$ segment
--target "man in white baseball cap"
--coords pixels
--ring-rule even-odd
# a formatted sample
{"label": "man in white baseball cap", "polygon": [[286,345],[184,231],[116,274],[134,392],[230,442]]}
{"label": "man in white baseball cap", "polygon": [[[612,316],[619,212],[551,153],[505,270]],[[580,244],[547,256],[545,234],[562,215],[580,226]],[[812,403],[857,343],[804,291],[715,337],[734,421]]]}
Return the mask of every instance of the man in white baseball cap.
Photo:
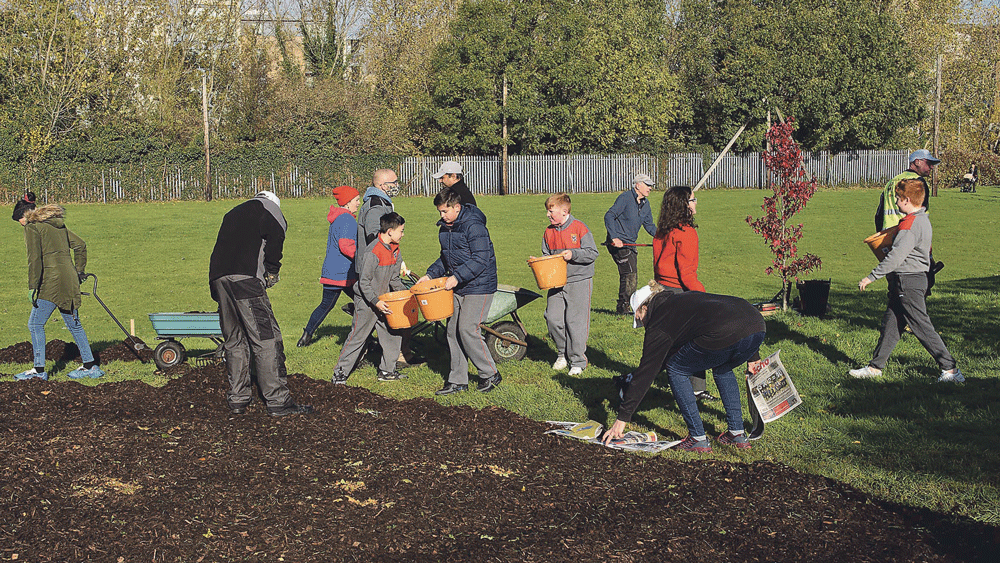
{"label": "man in white baseball cap", "polygon": [[459,194],[462,205],[467,204],[476,205],[476,200],[470,189],[464,181],[463,167],[458,162],[452,161],[445,161],[441,165],[438,171],[431,176],[438,180],[443,187],[448,187]]}

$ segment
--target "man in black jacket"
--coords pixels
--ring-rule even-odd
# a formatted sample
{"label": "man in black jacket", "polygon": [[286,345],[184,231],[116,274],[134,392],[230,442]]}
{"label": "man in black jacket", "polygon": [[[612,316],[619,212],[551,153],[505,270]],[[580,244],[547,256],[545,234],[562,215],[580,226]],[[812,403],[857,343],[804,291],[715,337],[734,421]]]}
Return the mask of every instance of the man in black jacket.
{"label": "man in black jacket", "polygon": [[261,191],[252,199],[234,207],[224,217],[210,261],[210,286],[212,298],[219,303],[219,314],[230,386],[226,397],[232,414],[244,414],[252,399],[250,364],[252,358],[260,391],[272,416],[309,413],[314,410],[309,405],[298,405],[292,400],[287,386],[282,337],[266,293],[279,279],[283,246],[287,224],[280,209],[280,201],[271,191]]}
{"label": "man in black jacket", "polygon": [[674,294],[662,290],[654,294],[657,285],[642,287],[634,293],[630,303],[635,313],[634,327],[644,326],[646,330],[640,363],[630,382],[622,384],[622,400],[615,423],[604,436],[605,442],[622,437],[624,429],[657,375],[664,368],[667,372],[672,392],[690,434],[674,448],[687,451],[710,452],[712,448],[705,433],[689,378],[693,374],[703,370],[712,369],[726,414],[728,431],[718,436],[717,442],[743,449],[751,447],[743,427],[741,397],[733,368],[747,361],[752,369],[760,360],[759,349],[766,331],[763,317],[752,305],[740,298],[693,291]]}
{"label": "man in black jacket", "polygon": [[451,188],[451,190],[459,194],[462,205],[468,204],[477,205],[476,200],[471,190],[464,181],[463,167],[458,162],[452,161],[445,161],[440,167],[438,171],[432,177],[439,180],[442,188]]}

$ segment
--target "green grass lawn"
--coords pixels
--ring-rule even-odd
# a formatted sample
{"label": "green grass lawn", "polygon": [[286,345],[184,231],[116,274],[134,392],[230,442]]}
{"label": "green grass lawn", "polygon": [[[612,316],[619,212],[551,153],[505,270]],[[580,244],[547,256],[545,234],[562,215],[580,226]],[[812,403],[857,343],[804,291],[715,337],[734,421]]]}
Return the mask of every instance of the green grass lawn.
{"label": "green grass lawn", "polygon": [[[856,381],[845,372],[870,360],[885,303],[885,281],[879,281],[860,294],[855,283],[875,266],[875,258],[861,240],[873,232],[872,216],[878,197],[877,190],[826,190],[818,192],[801,216],[806,232],[799,249],[820,255],[824,267],[811,277],[832,280],[831,313],[823,320],[786,312],[770,317],[763,352],[779,350],[805,403],[769,427],[766,436],[745,453],[717,447],[712,457],[734,461],[770,460],[844,481],[883,498],[1000,524],[1000,439],[1000,400],[996,320],[1000,316],[997,212],[1000,190],[994,186],[970,195],[951,190],[932,200],[931,217],[935,230],[935,257],[947,264],[928,303],[932,318],[969,381],[963,385],[936,385],[936,364],[911,335],[903,338],[879,381]],[[147,313],[214,310],[207,283],[208,261],[222,216],[236,201],[67,206],[67,225],[87,241],[90,258],[87,270],[100,276],[99,294],[126,326],[134,318],[138,337],[156,345]],[[544,298],[520,309],[532,346],[525,361],[501,366],[505,383],[492,394],[465,393],[434,399],[448,405],[499,406],[534,419],[613,421],[611,376],[634,369],[641,353],[642,331],[631,329],[630,320],[612,315],[619,279],[610,257],[603,251],[597,265],[589,352],[591,366],[578,378],[550,370],[555,353],[543,323]],[[285,337],[289,371],[329,379],[351,319],[336,307],[306,349],[293,346],[321,294],[318,277],[325,250],[328,200],[283,200],[289,226],[280,283],[269,293]],[[699,192],[700,278],[711,292],[736,295],[755,302],[771,298],[778,290],[780,281],[763,273],[771,258],[761,239],[744,223],[747,214],[759,215],[763,191],[724,190]],[[546,220],[542,196],[479,197],[498,256],[500,282],[535,289],[534,279],[524,260],[539,251]],[[9,220],[3,242],[1,347],[28,340],[24,246],[21,227]],[[431,363],[411,370],[408,381],[379,384],[371,367],[355,372],[350,382],[396,398],[432,397],[448,367],[447,351],[422,334],[416,338]],[[436,211],[429,198],[398,199],[397,210],[408,220],[402,251],[409,268],[421,274],[437,255]],[[635,425],[672,437],[687,433],[663,378],[651,389],[635,417]],[[81,317],[94,347],[99,350],[124,336],[92,297],[85,297]],[[604,240],[603,214],[618,194],[581,194],[574,197],[574,215],[590,226],[599,242]],[[140,379],[157,386],[166,382],[152,364],[114,362],[105,366],[108,381]],[[725,430],[722,404],[710,403],[702,408],[708,431]],[[72,340],[57,314],[47,326],[49,339]],[[641,248],[640,282],[651,277],[651,251]],[[214,348],[207,339],[185,339],[184,346],[196,353]],[[65,375],[74,365],[48,365],[54,379],[69,382]],[[0,365],[4,381],[30,365]],[[693,454],[669,452],[660,454],[696,460]]]}

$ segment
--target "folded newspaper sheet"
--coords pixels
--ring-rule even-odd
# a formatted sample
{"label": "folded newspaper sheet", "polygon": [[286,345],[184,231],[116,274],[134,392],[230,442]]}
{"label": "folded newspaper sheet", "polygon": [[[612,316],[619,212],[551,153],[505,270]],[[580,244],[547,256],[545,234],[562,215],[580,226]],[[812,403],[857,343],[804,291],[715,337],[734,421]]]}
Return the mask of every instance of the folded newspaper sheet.
{"label": "folded newspaper sheet", "polygon": [[781,362],[779,357],[780,349],[768,357],[763,359],[756,373],[748,374],[748,385],[751,397],[761,416],[762,422],[766,423],[776,420],[796,407],[801,403],[801,399],[787,371]]}
{"label": "folded newspaper sheet", "polygon": [[[671,448],[680,443],[680,441],[658,441],[655,432],[644,432],[630,431],[625,433],[622,438],[613,440],[605,445],[610,448],[655,453]],[[593,443],[604,445],[601,439],[603,432],[603,425],[594,421],[589,421],[581,423],[561,421],[545,421],[556,428],[544,432],[548,434],[552,434],[574,438]]]}

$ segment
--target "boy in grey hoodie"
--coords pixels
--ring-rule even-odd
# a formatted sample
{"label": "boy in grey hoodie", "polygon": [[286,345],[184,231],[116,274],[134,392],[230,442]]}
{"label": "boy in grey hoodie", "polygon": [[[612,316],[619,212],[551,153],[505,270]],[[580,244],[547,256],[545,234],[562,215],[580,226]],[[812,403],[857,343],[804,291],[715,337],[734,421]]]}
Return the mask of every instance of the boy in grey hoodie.
{"label": "boy in grey hoodie", "polygon": [[854,378],[870,378],[882,375],[882,371],[904,328],[908,325],[918,340],[938,363],[942,371],[938,382],[964,382],[964,377],[932,324],[926,309],[926,299],[931,258],[932,228],[924,207],[914,202],[923,202],[925,195],[924,183],[918,179],[903,179],[894,187],[897,207],[907,215],[900,222],[890,251],[883,261],[866,277],[858,281],[861,292],[871,283],[884,276],[889,284],[888,304],[883,320],[881,335],[869,365],[849,372]]}

